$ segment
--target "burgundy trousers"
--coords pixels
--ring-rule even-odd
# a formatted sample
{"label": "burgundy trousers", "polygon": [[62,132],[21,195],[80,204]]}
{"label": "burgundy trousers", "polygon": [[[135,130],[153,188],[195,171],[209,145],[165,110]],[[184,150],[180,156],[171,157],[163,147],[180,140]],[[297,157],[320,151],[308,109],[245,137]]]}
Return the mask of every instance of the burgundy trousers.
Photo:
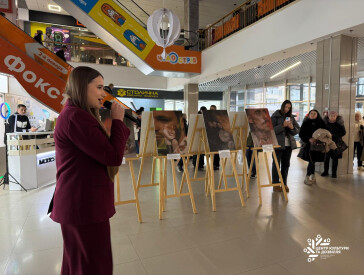
{"label": "burgundy trousers", "polygon": [[61,228],[64,242],[64,246],[63,259],[61,273],[63,275],[112,275],[113,268],[111,242],[110,231],[110,224],[108,219],[107,221],[95,224],[76,226],[77,225],[61,224]]}

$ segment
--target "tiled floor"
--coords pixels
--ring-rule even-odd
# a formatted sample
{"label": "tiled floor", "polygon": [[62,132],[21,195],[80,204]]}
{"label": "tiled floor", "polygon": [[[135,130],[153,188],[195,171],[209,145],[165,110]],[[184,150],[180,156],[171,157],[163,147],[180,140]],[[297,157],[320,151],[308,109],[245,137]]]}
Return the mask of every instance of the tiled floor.
{"label": "tiled floor", "polygon": [[[190,274],[243,274],[247,275],[319,274],[341,275],[364,274],[364,171],[354,171],[354,175],[342,176],[337,179],[317,177],[318,185],[308,186],[303,184],[306,163],[300,161],[293,155],[289,179],[290,192],[288,205],[283,201],[281,194],[273,193],[271,188],[262,190],[263,205],[259,206],[255,179],[250,183],[251,197],[247,199],[245,208],[241,207],[237,192],[221,193],[216,195],[217,211],[211,212],[211,198],[205,196],[203,182],[192,183],[198,214],[193,215],[189,197],[168,199],[163,221],[158,219],[158,187],[149,187],[140,189],[140,198],[143,223],[139,225],[134,204],[117,206],[117,214],[111,219],[112,239],[114,263],[114,274]],[[45,214],[55,185],[27,192],[0,190],[0,274],[59,274],[62,261],[62,237],[59,225],[50,220]],[[317,258],[314,262],[307,262],[308,255],[303,252],[309,238],[314,238],[319,234],[325,238],[331,238],[331,246],[348,246],[350,250],[326,259]],[[131,199],[132,192],[128,166],[122,166],[120,170],[122,181],[121,192],[123,199]],[[143,183],[147,183],[150,179],[151,166],[149,161],[145,168]]]}

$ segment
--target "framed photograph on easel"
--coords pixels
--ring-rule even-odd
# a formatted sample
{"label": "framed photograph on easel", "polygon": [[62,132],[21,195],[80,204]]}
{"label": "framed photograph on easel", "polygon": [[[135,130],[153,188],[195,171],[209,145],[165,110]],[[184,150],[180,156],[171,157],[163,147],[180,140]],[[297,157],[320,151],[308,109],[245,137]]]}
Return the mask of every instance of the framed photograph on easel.
{"label": "framed photograph on easel", "polygon": [[0,0],[0,10],[1,12],[12,13],[12,5],[11,0]]}

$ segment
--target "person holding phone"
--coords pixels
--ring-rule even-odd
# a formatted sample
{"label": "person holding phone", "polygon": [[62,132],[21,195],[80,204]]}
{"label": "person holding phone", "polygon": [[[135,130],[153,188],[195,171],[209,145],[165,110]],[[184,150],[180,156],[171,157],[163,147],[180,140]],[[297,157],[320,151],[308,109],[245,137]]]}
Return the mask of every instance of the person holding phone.
{"label": "person holding phone", "polygon": [[[296,135],[299,133],[300,128],[295,118],[292,114],[292,104],[289,100],[285,100],[282,104],[280,109],[274,112],[271,118],[272,119],[272,123],[277,139],[280,148],[275,149],[283,180],[286,191],[289,192],[289,188],[287,185],[287,180],[292,150],[297,148],[296,141],[294,137]],[[272,168],[272,178],[274,184],[280,182],[278,171],[273,159]],[[280,186],[274,186],[273,190],[277,192],[281,192],[282,190]]]}
{"label": "person holding phone", "polygon": [[57,180],[54,196],[51,202],[49,209],[51,219],[61,225],[64,247],[61,274],[106,274],[111,275],[113,270],[110,226],[109,219],[115,214],[114,197],[114,178],[122,162],[125,146],[130,132],[123,122],[125,110],[118,103],[112,103],[111,110],[112,125],[110,136],[107,132],[100,119],[99,110],[103,105],[103,100],[105,96],[103,76],[97,71],[89,67],[81,66],[73,69],[68,79],[65,92],[69,99],[67,101],[57,120],[54,136],[56,151]]}

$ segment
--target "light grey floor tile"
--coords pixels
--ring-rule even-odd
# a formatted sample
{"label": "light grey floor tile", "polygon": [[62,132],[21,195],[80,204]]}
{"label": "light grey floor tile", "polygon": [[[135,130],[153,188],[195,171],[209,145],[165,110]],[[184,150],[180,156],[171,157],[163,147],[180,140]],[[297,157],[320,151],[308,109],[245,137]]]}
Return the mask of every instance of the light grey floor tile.
{"label": "light grey floor tile", "polygon": [[182,251],[168,254],[143,260],[142,259],[143,264],[149,275],[161,275],[178,274],[183,275],[187,274],[192,275],[196,274],[197,275],[211,275],[220,274],[210,261],[201,255],[198,250],[194,249],[189,249]]}
{"label": "light grey floor tile", "polygon": [[147,275],[147,273],[144,268],[141,262],[138,260],[139,261],[135,261],[122,264],[114,265],[114,267],[113,274],[116,275],[126,275],[124,274],[131,275]]}

